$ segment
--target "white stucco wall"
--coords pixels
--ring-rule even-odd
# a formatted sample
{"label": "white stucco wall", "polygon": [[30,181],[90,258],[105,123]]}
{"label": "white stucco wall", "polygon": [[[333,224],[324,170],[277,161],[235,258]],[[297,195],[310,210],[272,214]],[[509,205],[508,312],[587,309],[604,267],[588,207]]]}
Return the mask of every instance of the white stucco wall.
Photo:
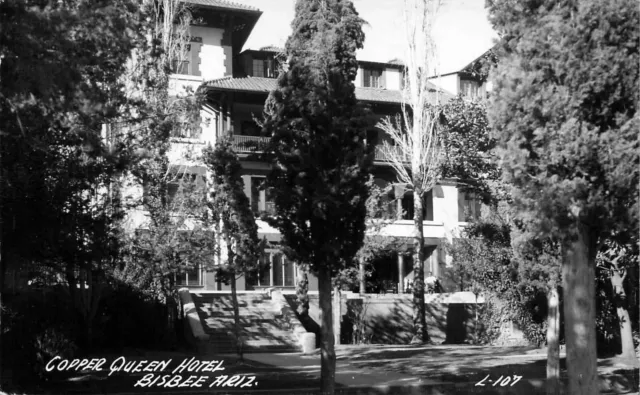
{"label": "white stucco wall", "polygon": [[457,74],[448,75],[432,79],[431,82],[435,85],[457,96],[459,92],[459,78]]}
{"label": "white stucco wall", "polygon": [[400,90],[400,71],[396,69],[388,68],[385,71],[386,75],[385,80],[386,78],[386,89],[391,90]]}
{"label": "white stucco wall", "polygon": [[357,71],[356,78],[356,79],[354,82],[355,87],[362,87],[363,69],[360,66]]}
{"label": "white stucco wall", "polygon": [[225,29],[196,26],[191,26],[190,31],[192,37],[202,37],[202,45],[200,49],[200,70],[202,78],[205,81],[224,77],[231,74],[231,61],[226,60],[227,55],[231,55],[231,47],[222,47],[222,37]]}
{"label": "white stucco wall", "polygon": [[202,83],[203,82],[202,77],[198,76],[183,75],[177,74],[172,74],[169,78],[169,83],[168,92],[169,96],[182,97],[193,95]]}

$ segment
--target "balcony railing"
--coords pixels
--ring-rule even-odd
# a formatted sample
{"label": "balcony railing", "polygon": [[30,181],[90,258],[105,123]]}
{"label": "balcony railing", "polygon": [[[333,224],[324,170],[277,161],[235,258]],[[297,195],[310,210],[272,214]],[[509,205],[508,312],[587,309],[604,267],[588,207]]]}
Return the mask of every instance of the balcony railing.
{"label": "balcony railing", "polygon": [[[232,142],[232,147],[236,152],[240,153],[261,152],[270,139],[267,137],[252,136],[234,135]],[[374,151],[374,161],[388,161],[383,152],[383,147],[380,145],[376,145]],[[407,155],[404,161],[409,163],[410,161]]]}
{"label": "balcony railing", "polygon": [[250,136],[234,135],[232,142],[232,147],[237,153],[244,152],[260,152],[263,148],[269,141],[269,137]]}
{"label": "balcony railing", "polygon": [[[377,161],[382,161],[387,162],[389,161],[383,151],[383,146],[381,145],[377,145],[375,146],[374,155],[374,160]],[[408,155],[404,155],[404,162],[410,162]],[[399,149],[398,148],[394,148],[395,151],[399,153]]]}

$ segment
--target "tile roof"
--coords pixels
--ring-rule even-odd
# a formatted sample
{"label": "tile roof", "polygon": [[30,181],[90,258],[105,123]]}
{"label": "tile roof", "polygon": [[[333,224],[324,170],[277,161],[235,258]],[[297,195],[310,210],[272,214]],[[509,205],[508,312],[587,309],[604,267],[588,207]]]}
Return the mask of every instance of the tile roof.
{"label": "tile roof", "polygon": [[[254,77],[243,77],[239,78],[227,77],[208,81],[203,84],[201,88],[216,90],[225,90],[262,93],[268,93],[277,88],[277,79],[272,78]],[[390,90],[371,88],[364,88],[356,87],[356,97],[358,100],[372,102],[398,104],[402,103],[402,92],[398,90]],[[445,91],[440,90],[442,101],[447,101],[454,96]],[[431,98],[435,98],[435,85],[431,85],[434,90]]]}
{"label": "tile roof", "polygon": [[285,49],[280,47],[274,46],[264,46],[266,47],[262,47],[258,50],[262,51],[275,52],[284,52],[285,50]]}
{"label": "tile roof", "polygon": [[200,5],[209,6],[228,9],[249,11],[262,12],[258,8],[230,1],[224,0],[182,0],[183,2],[196,5]]}

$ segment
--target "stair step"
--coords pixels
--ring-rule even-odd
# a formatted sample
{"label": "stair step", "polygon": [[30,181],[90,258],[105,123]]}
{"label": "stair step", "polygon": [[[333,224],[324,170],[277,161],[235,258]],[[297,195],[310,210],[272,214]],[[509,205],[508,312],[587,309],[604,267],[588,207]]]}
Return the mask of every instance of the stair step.
{"label": "stair step", "polygon": [[[278,310],[270,299],[262,294],[246,294],[238,296],[238,303],[243,341],[243,351],[248,352],[277,351],[282,352],[299,352],[297,340],[291,329],[290,323]],[[193,298],[202,323],[206,332],[209,336],[208,341],[203,341],[201,347],[208,352],[217,353],[233,353],[237,352],[234,331],[234,314],[232,301],[230,295],[209,295],[193,293]]]}

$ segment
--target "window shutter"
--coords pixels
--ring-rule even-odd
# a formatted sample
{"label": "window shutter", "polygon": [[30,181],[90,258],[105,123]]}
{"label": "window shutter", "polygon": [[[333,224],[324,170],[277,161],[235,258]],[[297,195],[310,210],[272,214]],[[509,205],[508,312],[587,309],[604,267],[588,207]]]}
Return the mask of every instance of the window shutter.
{"label": "window shutter", "polygon": [[474,219],[476,219],[480,218],[481,212],[481,202],[479,198],[478,200],[477,194],[475,198],[474,197],[475,208],[474,215]]}
{"label": "window shutter", "polygon": [[461,222],[466,222],[465,219],[465,206],[466,208],[465,201],[465,194],[459,188],[458,190],[458,221]]}
{"label": "window shutter", "polygon": [[200,55],[201,43],[191,42],[190,45],[190,52],[189,56],[190,60],[190,70],[189,74],[195,76],[201,76],[200,65]]}
{"label": "window shutter", "polygon": [[381,72],[379,87],[380,88],[386,89],[387,85],[386,84],[386,70],[383,69]]}
{"label": "window shutter", "polygon": [[370,85],[370,70],[366,69],[363,69],[363,87],[369,87]]}

